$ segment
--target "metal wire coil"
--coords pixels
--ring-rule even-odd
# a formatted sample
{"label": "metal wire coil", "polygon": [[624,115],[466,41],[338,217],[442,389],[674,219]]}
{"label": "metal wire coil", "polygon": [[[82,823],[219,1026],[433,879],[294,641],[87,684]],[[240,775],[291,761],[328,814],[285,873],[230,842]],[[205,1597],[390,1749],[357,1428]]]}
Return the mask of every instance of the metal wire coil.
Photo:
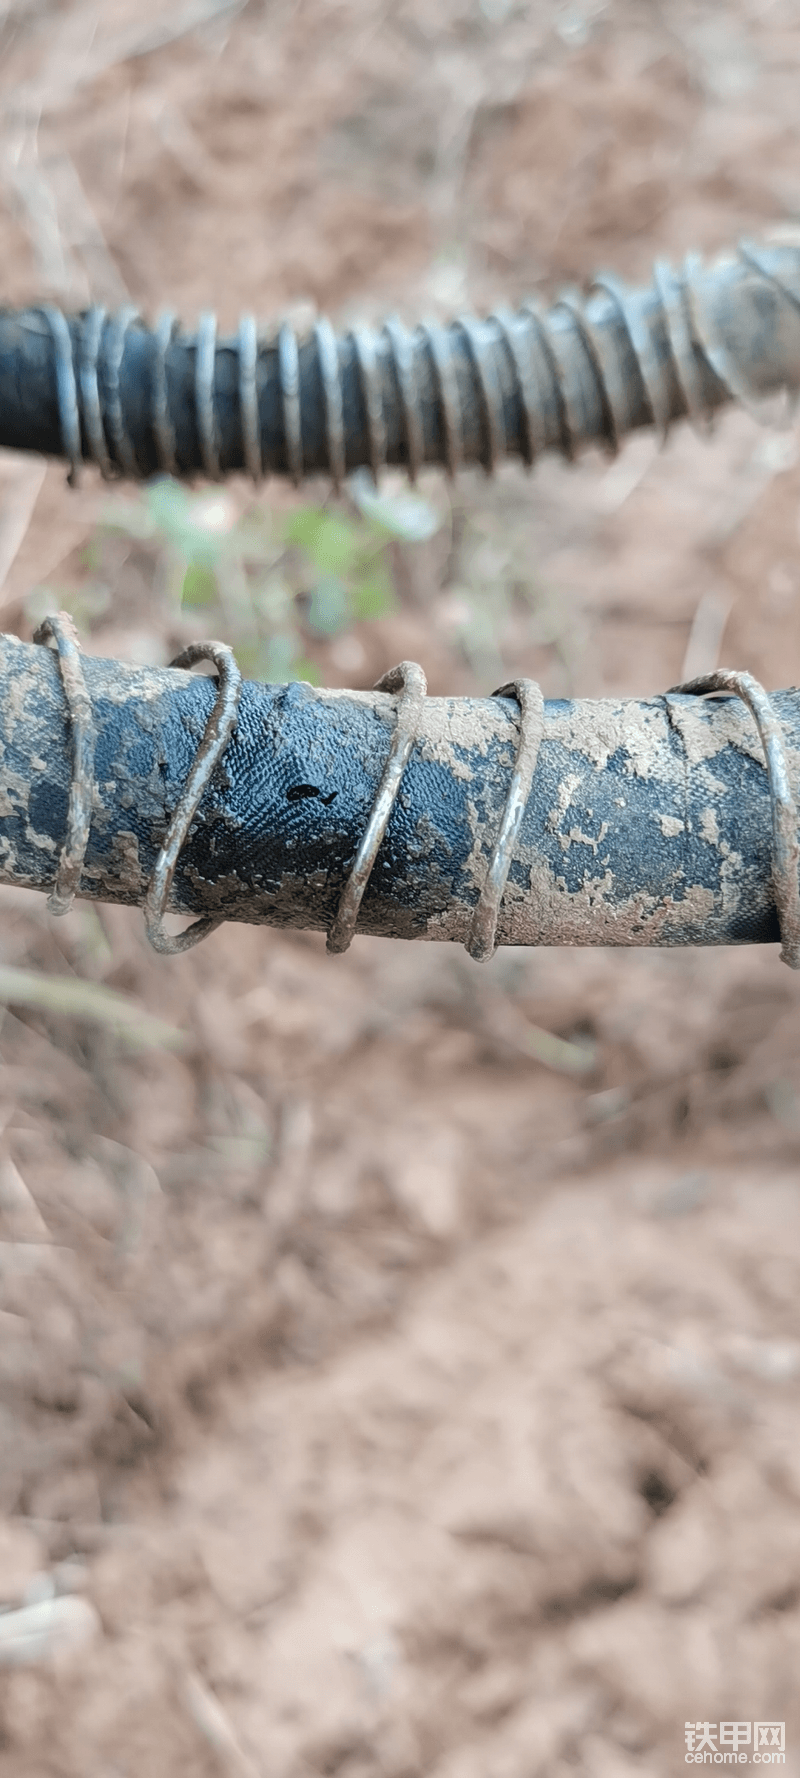
{"label": "metal wire coil", "polygon": [[[222,923],[221,917],[201,916],[180,934],[169,934],[163,922],[179,857],[201,800],[235,730],[242,679],[231,649],[217,640],[190,643],[170,665],[188,670],[203,659],[213,661],[218,675],[217,696],[154,865],[143,903],[146,932],[152,947],[162,955],[176,955],[194,946]],[[68,913],[79,888],[89,837],[94,790],[95,724],[81,664],[80,647],[71,617],[63,612],[46,618],[34,634],[34,643],[55,645],[72,731],[72,766],[66,833],[48,906],[54,914]],[[375,688],[397,695],[395,730],[370,815],[345,881],[327,941],[329,954],[346,952],[355,933],[361,903],[385,836],[418,734],[427,688],[425,673],[418,663],[405,661],[382,676]],[[544,729],[544,703],[538,684],[521,679],[500,688],[493,696],[514,697],[520,706],[520,738],[503,814],[467,940],[467,950],[476,962],[494,955],[498,918],[521,821],[527,804]]]}
{"label": "metal wire coil", "polygon": [[[218,927],[222,919],[209,916],[198,918],[185,931],[171,936],[165,929],[164,916],[179,856],[201,800],[235,729],[242,678],[231,648],[220,642],[190,643],[170,664],[187,670],[202,660],[211,660],[218,670],[218,693],[187,778],[174,809],[142,904],[147,935],[154,949],[165,956],[186,951]],[[54,643],[72,731],[72,766],[65,838],[60,854],[54,887],[47,902],[51,913],[61,915],[68,913],[78,892],[89,838],[95,782],[95,723],[81,663],[80,646],[71,616],[64,611],[45,618],[32,637],[36,644]]]}
{"label": "metal wire coil", "polygon": [[[167,830],[143,897],[146,930],[152,946],[163,955],[184,951],[215,929],[225,917],[215,912],[201,916],[181,934],[170,936],[164,928],[164,916],[178,862],[203,798],[238,723],[242,680],[231,649],[214,641],[191,643],[171,665],[187,669],[204,658],[213,661],[218,675],[217,694],[183,786],[165,824]],[[794,969],[800,968],[800,850],[797,802],[792,788],[784,726],[767,692],[749,673],[721,670],[671,689],[666,695],[735,695],[745,703],[757,726],[764,754],[772,827],[771,869],[774,904],[782,943],[781,958]],[[33,641],[55,645],[71,735],[71,767],[65,829],[49,903],[52,913],[66,914],[80,889],[95,800],[95,720],[83,670],[78,640],[69,616],[63,612],[44,620]],[[362,900],[386,834],[421,726],[426,690],[425,674],[417,663],[404,662],[383,677],[377,688],[397,695],[395,728],[367,822],[348,870],[328,936],[328,950],[337,954],[347,949],[356,930]],[[494,697],[514,697],[520,709],[518,741],[503,810],[466,938],[466,949],[476,962],[493,956],[498,922],[523,818],[530,798],[546,724],[541,689],[533,681],[520,680],[499,688]]]}
{"label": "metal wire coil", "polygon": [[71,617],[64,611],[44,619],[35,632],[34,643],[55,646],[71,729],[72,764],[65,839],[60,854],[54,886],[48,899],[49,911],[60,916],[69,912],[80,883],[90,831],[94,786],[96,735],[91,703],[83,674],[78,637]]}
{"label": "metal wire coil", "polygon": [[763,749],[769,784],[772,826],[772,868],[773,890],[781,938],[781,960],[794,970],[800,969],[800,883],[798,876],[800,845],[798,838],[798,809],[792,789],[783,730],[768,693],[748,671],[718,670],[670,689],[667,695],[680,694],[703,696],[729,694],[740,698],[749,710],[756,724]]}
{"label": "metal wire coil", "polygon": [[[404,772],[415,745],[427,689],[424,671],[418,663],[404,661],[384,675],[374,688],[399,694],[395,729],[386,763],[367,825],[350,868],[327,940],[328,953],[339,954],[347,950],[355,932],[360,906],[399,793]],[[466,941],[468,953],[476,963],[491,958],[495,951],[498,920],[518,834],[530,792],[544,730],[544,697],[535,681],[521,679],[500,687],[492,696],[516,698],[520,711],[519,741],[502,818]]]}
{"label": "metal wire coil", "polygon": [[[201,315],[195,336],[183,336],[172,314],[163,315],[150,335],[132,305],[111,316],[97,306],[72,323],[51,305],[42,309],[52,337],[61,447],[74,479],[81,461],[96,462],[104,476],[202,472],[215,480],[232,467],[244,467],[256,482],[268,468],[286,472],[295,483],[322,466],[338,487],[349,469],[364,460],[377,480],[387,460],[403,462],[413,480],[425,462],[442,462],[451,476],[468,462],[480,462],[488,474],[509,454],[532,464],[546,448],[572,459],[586,438],[598,438],[613,453],[632,424],[652,423],[664,439],[674,418],[682,413],[703,427],[724,398],[751,403],[765,391],[764,365],[753,364],[753,338],[745,347],[736,328],[735,288],[723,328],[713,298],[732,262],[706,270],[697,255],[688,255],[680,274],[658,261],[649,290],[630,290],[609,273],[599,277],[587,299],[565,291],[548,313],[531,300],[514,313],[501,309],[485,320],[463,315],[448,325],[428,321],[411,332],[392,319],[378,332],[359,327],[338,339],[324,317],[304,343],[286,323],[272,339],[260,335],[254,317],[245,314],[233,339],[219,340],[213,312]],[[761,285],[799,336],[788,379],[800,384],[800,258],[742,242],[733,268],[740,279]],[[191,362],[192,444],[178,447],[174,366],[188,351]],[[148,345],[148,388],[137,391],[136,419],[123,397],[123,367],[133,339]],[[265,390],[277,389],[279,416],[266,448]],[[233,428],[220,424],[223,404],[235,409]],[[231,389],[230,354],[237,370]]]}
{"label": "metal wire coil", "polygon": [[427,689],[426,677],[420,664],[404,661],[384,675],[377,683],[376,689],[398,694],[395,729],[386,762],[371,813],[343,888],[336,915],[327,936],[327,951],[332,954],[340,954],[348,948],[355,931],[360,906],[400,790],[403,775],[415,742]]}
{"label": "metal wire coil", "polygon": [[241,674],[231,648],[223,643],[212,640],[188,644],[171,662],[171,666],[188,670],[200,661],[209,660],[216,666],[218,678],[217,695],[185,783],[170,819],[168,830],[156,860],[143,905],[146,932],[151,945],[160,954],[173,955],[189,949],[223,923],[220,917],[201,916],[180,934],[169,934],[164,925],[164,916],[179,857],[200,803],[235,729],[242,682]]}

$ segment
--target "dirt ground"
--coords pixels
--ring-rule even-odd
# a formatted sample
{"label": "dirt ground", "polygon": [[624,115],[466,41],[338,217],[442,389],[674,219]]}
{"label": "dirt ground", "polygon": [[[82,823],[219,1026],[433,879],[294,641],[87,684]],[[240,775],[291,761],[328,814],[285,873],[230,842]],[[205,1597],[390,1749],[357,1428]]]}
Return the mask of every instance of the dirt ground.
{"label": "dirt ground", "polygon": [[[650,1778],[684,1769],[685,1722],[785,1721],[787,1769],[800,1774],[800,993],[775,951],[502,953],[481,969],[446,948],[357,939],[346,958],[326,958],[321,937],[224,928],[189,956],[161,961],[148,951],[138,913],[82,906],[57,923],[33,894],[2,890],[2,961],[105,981],[186,1031],[183,1051],[132,1053],[96,1027],[31,1011],[5,1012],[0,1033],[0,1605],[50,1604],[63,1631],[57,1656],[8,1666],[0,1613],[0,1770],[5,1778]],[[275,316],[327,310],[339,325],[396,309],[410,319],[550,291],[607,267],[638,281],[658,254],[717,249],[800,221],[800,22],[793,0],[630,0],[248,0],[244,3],[12,0],[0,10],[0,236],[4,300],[123,301]],[[679,430],[660,454],[643,434],[618,458],[464,479],[455,497],[485,534],[479,572],[489,588],[521,551],[541,588],[538,630],[497,617],[503,672],[535,672],[548,695],[658,692],[677,680],[685,660],[745,666],[771,687],[800,678],[800,472],[795,439],[737,411],[706,441]],[[24,594],[74,579],[106,496],[92,477],[70,494],[61,467],[0,462],[3,625],[29,635]],[[454,639],[461,595],[433,551],[404,588],[398,612],[317,650],[325,680],[365,685],[403,655],[422,660],[433,692],[492,689],[493,660],[468,662]],[[132,613],[119,598],[86,639],[97,652],[167,658],[170,626],[155,602]],[[595,1068],[577,1077],[531,1059],[528,1026],[595,1043]]]}

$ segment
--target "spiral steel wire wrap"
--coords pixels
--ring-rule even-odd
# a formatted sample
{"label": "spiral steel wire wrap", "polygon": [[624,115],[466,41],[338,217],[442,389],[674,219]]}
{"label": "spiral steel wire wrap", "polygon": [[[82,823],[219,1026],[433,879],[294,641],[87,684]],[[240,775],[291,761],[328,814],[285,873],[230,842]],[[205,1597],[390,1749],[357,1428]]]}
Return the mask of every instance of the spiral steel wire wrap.
{"label": "spiral steel wire wrap", "polygon": [[49,911],[58,917],[70,911],[81,879],[90,832],[94,784],[96,734],[91,705],[82,668],[78,638],[69,614],[62,612],[45,619],[34,633],[34,643],[45,645],[54,644],[58,659],[70,724],[72,768],[65,835],[60,851],[55,882],[48,898]]}
{"label": "spiral steel wire wrap", "polygon": [[[212,657],[220,674],[217,701],[200,722],[206,690],[179,691],[160,674],[133,675],[117,663],[81,663],[69,626],[53,618],[38,639],[55,641],[72,734],[73,778],[62,784],[54,740],[63,719],[44,671],[0,637],[11,710],[36,687],[27,725],[5,724],[12,783],[28,790],[0,825],[0,878],[52,887],[54,910],[65,911],[76,891],[144,904],[149,934],[160,951],[184,949],[228,917],[325,927],[331,951],[344,950],[362,914],[366,930],[462,939],[475,959],[488,957],[499,942],[744,943],[782,936],[784,960],[800,967],[797,809],[784,738],[797,742],[797,694],[778,694],[775,705],[747,674],[716,674],[647,705],[607,706],[622,758],[646,722],[657,745],[641,811],[632,812],[630,782],[615,799],[611,757],[598,776],[584,738],[596,719],[591,706],[545,707],[538,686],[521,679],[495,693],[495,711],[514,698],[518,725],[509,759],[507,719],[471,704],[465,753],[458,709],[426,712],[422,670],[407,661],[380,682],[377,695],[396,694],[393,736],[379,765],[384,711],[309,701],[310,688],[243,688],[229,649],[193,644],[174,665]],[[614,451],[632,428],[653,424],[664,438],[677,417],[707,426],[719,405],[800,387],[800,249],[746,244],[708,271],[691,255],[679,276],[659,262],[650,289],[633,292],[607,274],[586,301],[567,291],[547,314],[537,305],[408,330],[397,320],[338,339],[324,318],[303,343],[286,324],[271,342],[245,314],[233,339],[221,340],[211,311],[187,339],[170,312],[150,332],[130,304],[112,317],[99,305],[70,320],[54,307],[0,315],[0,444],[66,456],[73,481],[83,461],[95,462],[104,476],[191,475],[327,473],[338,487],[352,468],[403,464],[413,478],[426,463],[482,464],[487,473],[513,455],[530,464],[550,449],[571,459],[590,440]],[[737,794],[727,810],[743,878],[735,896],[721,889],[722,864],[696,843],[700,802],[720,781],[687,783],[683,749],[697,720],[712,726],[704,745]],[[564,770],[577,757],[590,788],[586,827],[604,808],[598,841],[587,840],[591,864],[575,869],[550,832]],[[758,727],[761,755],[728,715],[690,716],[684,695],[715,692],[743,699]],[[167,905],[201,915],[189,932],[173,939],[162,928]],[[61,847],[54,884],[42,866],[42,838]],[[314,769],[331,787],[305,782],[302,761],[328,760]],[[95,723],[102,772],[92,787]],[[772,842],[765,842],[763,758]],[[94,805],[104,809],[101,840],[90,815]],[[461,776],[483,786],[463,801]],[[146,772],[138,754],[156,749]]]}
{"label": "spiral steel wire wrap", "polygon": [[682,416],[702,427],[728,399],[752,403],[782,388],[800,388],[800,248],[742,243],[737,252],[708,267],[692,254],[679,273],[660,261],[646,289],[628,289],[610,274],[599,277],[587,300],[566,291],[547,313],[534,302],[481,319],[464,315],[448,325],[428,321],[411,332],[394,318],[377,331],[357,327],[339,338],[322,318],[304,341],[285,323],[274,338],[260,335],[253,316],[244,316],[234,337],[220,339],[212,312],[202,314],[195,335],[185,335],[169,312],[150,331],[131,305],[112,317],[99,307],[69,319],[54,307],[0,313],[0,444],[67,458],[73,480],[82,461],[97,463],[104,475],[223,475],[244,469],[250,476],[327,474],[337,486],[356,467],[404,466],[412,478],[427,464],[443,464],[452,475],[463,465],[482,464],[488,473],[509,456],[531,465],[543,452],[556,451],[571,459],[584,444],[597,442],[613,452],[628,431],[652,424],[662,436]]}
{"label": "spiral steel wire wrap", "polygon": [[[421,670],[406,662],[372,693],[324,692],[302,684],[271,686],[240,681],[229,651],[207,642],[185,651],[177,671],[80,656],[60,620],[51,620],[59,653],[0,636],[0,765],[5,795],[0,818],[0,881],[53,891],[60,906],[72,895],[142,906],[158,950],[182,949],[225,919],[324,930],[334,951],[344,949],[354,932],[464,943],[474,958],[489,957],[496,944],[697,945],[783,941],[783,957],[800,965],[797,817],[800,692],[767,693],[745,674],[718,673],[655,699],[543,702],[537,686],[520,680],[487,699],[427,699]],[[162,915],[169,910],[201,918],[177,940],[164,933]],[[184,669],[206,654],[216,661],[218,684]]]}

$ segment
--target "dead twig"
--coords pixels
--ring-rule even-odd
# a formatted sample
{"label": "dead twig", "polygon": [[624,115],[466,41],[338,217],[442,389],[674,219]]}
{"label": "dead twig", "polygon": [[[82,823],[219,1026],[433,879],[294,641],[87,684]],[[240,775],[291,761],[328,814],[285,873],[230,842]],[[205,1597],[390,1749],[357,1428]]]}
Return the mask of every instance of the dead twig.
{"label": "dead twig", "polygon": [[175,1027],[150,1015],[128,998],[100,984],[70,976],[48,975],[18,967],[5,965],[0,967],[0,1004],[23,1006],[104,1025],[135,1046],[178,1047],[184,1042],[183,1034]]}
{"label": "dead twig", "polygon": [[52,194],[60,232],[69,256],[78,260],[82,267],[88,297],[111,308],[120,307],[129,300],[129,292],[109,249],[104,235],[72,159],[60,145],[55,145],[40,157],[41,174]]}
{"label": "dead twig", "polygon": [[30,240],[36,264],[37,277],[43,291],[56,297],[68,305],[85,301],[88,295],[80,270],[65,246],[60,227],[55,195],[39,164],[35,136],[26,130],[16,145],[7,137],[0,147],[0,171],[4,182],[15,198]]}
{"label": "dead twig", "polygon": [[189,1668],[181,1675],[180,1690],[183,1701],[191,1718],[217,1756],[222,1770],[231,1778],[263,1778],[261,1773],[242,1747],[226,1713],[219,1701],[194,1670]]}
{"label": "dead twig", "polygon": [[51,1241],[51,1234],[34,1198],[10,1155],[5,1154],[0,1157],[0,1212],[3,1216],[3,1221],[9,1223],[12,1237],[17,1240],[31,1240],[38,1243]]}
{"label": "dead twig", "polygon": [[577,1042],[559,1037],[529,1020],[512,1000],[481,990],[475,1004],[483,1026],[492,1039],[504,1048],[541,1064],[554,1072],[578,1078],[588,1075],[595,1069],[597,1061],[596,1046],[590,1040]]}
{"label": "dead twig", "polygon": [[27,534],[45,477],[47,465],[45,459],[0,450],[0,607],[5,601],[3,595],[9,573]]}
{"label": "dead twig", "polygon": [[695,611],[680,675],[681,682],[688,681],[704,676],[715,671],[719,663],[722,640],[733,602],[732,596],[724,589],[710,588],[702,594]]}
{"label": "dead twig", "polygon": [[82,306],[92,298],[114,308],[123,304],[129,295],[71,157],[57,140],[41,143],[40,134],[42,103],[34,92],[16,94],[0,111],[2,138],[0,149],[0,174],[14,196],[31,241],[41,288],[68,306]]}
{"label": "dead twig", "polygon": [[231,17],[243,9],[247,0],[187,0],[186,4],[163,16],[159,22],[144,29],[135,25],[100,47],[94,57],[88,62],[81,76],[75,81],[73,90],[92,81],[100,74],[125,62],[142,58],[166,47],[199,29],[224,17]]}
{"label": "dead twig", "polygon": [[218,182],[219,166],[208,153],[199,137],[182,113],[161,94],[152,96],[146,107],[152,127],[166,150],[195,189],[199,191],[214,190]]}

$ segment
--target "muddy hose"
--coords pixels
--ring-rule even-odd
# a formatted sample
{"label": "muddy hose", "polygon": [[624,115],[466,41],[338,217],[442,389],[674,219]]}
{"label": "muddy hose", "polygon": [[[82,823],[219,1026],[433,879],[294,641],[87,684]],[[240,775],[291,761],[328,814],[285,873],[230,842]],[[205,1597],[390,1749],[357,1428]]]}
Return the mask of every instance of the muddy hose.
{"label": "muddy hose", "polygon": [[[370,694],[241,682],[221,644],[199,644],[169,670],[82,657],[78,685],[70,635],[51,618],[46,636],[59,650],[0,637],[3,755],[0,776],[0,880],[61,894],[65,867],[84,898],[146,906],[149,927],[162,935],[165,909],[200,916],[180,947],[224,919],[328,931],[330,949],[343,950],[354,932],[464,942],[475,958],[491,954],[495,944],[699,945],[783,941],[786,961],[798,963],[797,780],[800,757],[800,692],[767,694],[745,675],[723,675],[653,700],[542,701],[537,687],[520,680],[489,699],[427,698],[421,670],[406,662]],[[86,760],[93,779],[80,871],[74,871],[76,823],[86,803]],[[217,666],[217,680],[186,671],[204,655]],[[86,698],[92,715],[91,747],[79,725]]]}
{"label": "muddy hose", "polygon": [[693,254],[678,273],[660,261],[646,290],[629,290],[610,275],[598,279],[587,301],[568,291],[546,312],[533,303],[480,320],[466,315],[448,325],[424,324],[410,331],[394,320],[378,331],[356,328],[337,338],[325,319],[301,342],[287,324],[272,338],[262,338],[251,315],[243,317],[235,337],[219,339],[214,314],[203,314],[194,335],[185,335],[170,312],[150,331],[131,306],[112,316],[100,307],[68,318],[53,306],[0,313],[0,445],[68,459],[74,477],[82,461],[95,461],[107,477],[205,474],[213,479],[243,469],[254,477],[328,475],[337,483],[358,466],[402,465],[413,476],[426,464],[493,467],[507,457],[531,464],[545,451],[572,457],[582,445],[596,441],[613,450],[632,429],[654,425],[664,436],[672,422],[685,416],[702,425],[731,398],[751,403],[782,389],[800,387],[800,247],[743,245],[708,268]]}

